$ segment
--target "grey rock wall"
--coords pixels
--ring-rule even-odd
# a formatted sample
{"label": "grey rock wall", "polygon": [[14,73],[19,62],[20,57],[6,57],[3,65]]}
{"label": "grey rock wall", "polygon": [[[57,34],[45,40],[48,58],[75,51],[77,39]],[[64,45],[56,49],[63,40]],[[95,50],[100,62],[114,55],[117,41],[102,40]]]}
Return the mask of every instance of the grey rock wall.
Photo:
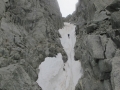
{"label": "grey rock wall", "polygon": [[77,3],[76,11],[74,12],[69,20],[70,21],[75,24],[76,24],[76,30],[77,40],[75,48],[75,57],[76,59],[81,61],[83,69],[83,75],[76,86],[76,90],[120,90],[120,13],[119,9],[120,5],[120,0],[79,0],[78,5]]}
{"label": "grey rock wall", "polygon": [[62,53],[64,61],[68,59],[67,58],[66,54],[62,48],[59,38],[60,36],[58,32],[58,29],[63,27],[62,17],[59,8],[58,4],[56,0],[0,0],[0,90],[41,90],[41,89],[36,82],[36,81],[38,77],[38,67],[42,61],[44,61],[45,57],[51,57],[55,56],[58,52]]}

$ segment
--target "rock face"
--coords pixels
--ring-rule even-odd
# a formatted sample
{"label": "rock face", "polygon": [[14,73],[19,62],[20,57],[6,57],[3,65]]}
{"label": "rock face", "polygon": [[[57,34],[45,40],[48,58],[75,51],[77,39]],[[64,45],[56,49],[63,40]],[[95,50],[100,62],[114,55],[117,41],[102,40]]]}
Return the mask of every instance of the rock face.
{"label": "rock face", "polygon": [[0,0],[0,90],[41,90],[41,89],[36,82],[36,81],[38,77],[37,69],[39,65],[44,59],[44,58],[48,56],[51,57],[56,56],[57,53],[62,53],[63,57],[64,60],[68,59],[67,58],[66,54],[62,48],[59,38],[60,36],[58,32],[58,28],[62,28],[63,24],[61,14],[56,0]]}
{"label": "rock face", "polygon": [[120,44],[120,10],[119,12],[120,4],[120,0],[79,0],[78,5],[77,3],[76,11],[74,12],[69,20],[70,21],[76,24],[76,30],[77,40],[75,48],[75,57],[76,59],[81,61],[84,73],[82,77],[79,81],[76,87],[76,90],[120,90]]}

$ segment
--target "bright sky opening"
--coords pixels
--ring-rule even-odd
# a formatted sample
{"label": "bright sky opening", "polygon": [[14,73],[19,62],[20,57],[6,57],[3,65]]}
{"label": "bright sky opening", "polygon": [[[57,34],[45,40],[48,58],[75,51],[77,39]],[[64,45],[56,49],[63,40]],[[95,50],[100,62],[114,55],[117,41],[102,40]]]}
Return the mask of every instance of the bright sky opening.
{"label": "bright sky opening", "polygon": [[75,10],[76,6],[76,2],[77,4],[78,0],[58,0],[58,1],[63,18],[64,17],[65,17],[70,14],[72,14]]}

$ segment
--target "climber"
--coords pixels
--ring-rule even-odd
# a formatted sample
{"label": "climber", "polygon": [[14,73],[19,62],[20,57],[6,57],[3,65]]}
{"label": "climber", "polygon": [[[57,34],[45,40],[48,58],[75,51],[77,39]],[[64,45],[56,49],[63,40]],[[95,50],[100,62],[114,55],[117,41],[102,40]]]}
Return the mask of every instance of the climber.
{"label": "climber", "polygon": [[68,34],[68,38],[70,38],[70,34]]}

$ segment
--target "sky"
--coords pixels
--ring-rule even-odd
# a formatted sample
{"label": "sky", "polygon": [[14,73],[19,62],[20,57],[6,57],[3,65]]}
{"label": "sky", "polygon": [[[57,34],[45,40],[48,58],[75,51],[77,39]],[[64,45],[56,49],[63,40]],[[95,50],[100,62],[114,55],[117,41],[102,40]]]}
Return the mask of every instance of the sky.
{"label": "sky", "polygon": [[75,11],[76,3],[79,1],[77,0],[58,0],[58,1],[63,18],[64,17],[65,17],[70,14],[71,14]]}

